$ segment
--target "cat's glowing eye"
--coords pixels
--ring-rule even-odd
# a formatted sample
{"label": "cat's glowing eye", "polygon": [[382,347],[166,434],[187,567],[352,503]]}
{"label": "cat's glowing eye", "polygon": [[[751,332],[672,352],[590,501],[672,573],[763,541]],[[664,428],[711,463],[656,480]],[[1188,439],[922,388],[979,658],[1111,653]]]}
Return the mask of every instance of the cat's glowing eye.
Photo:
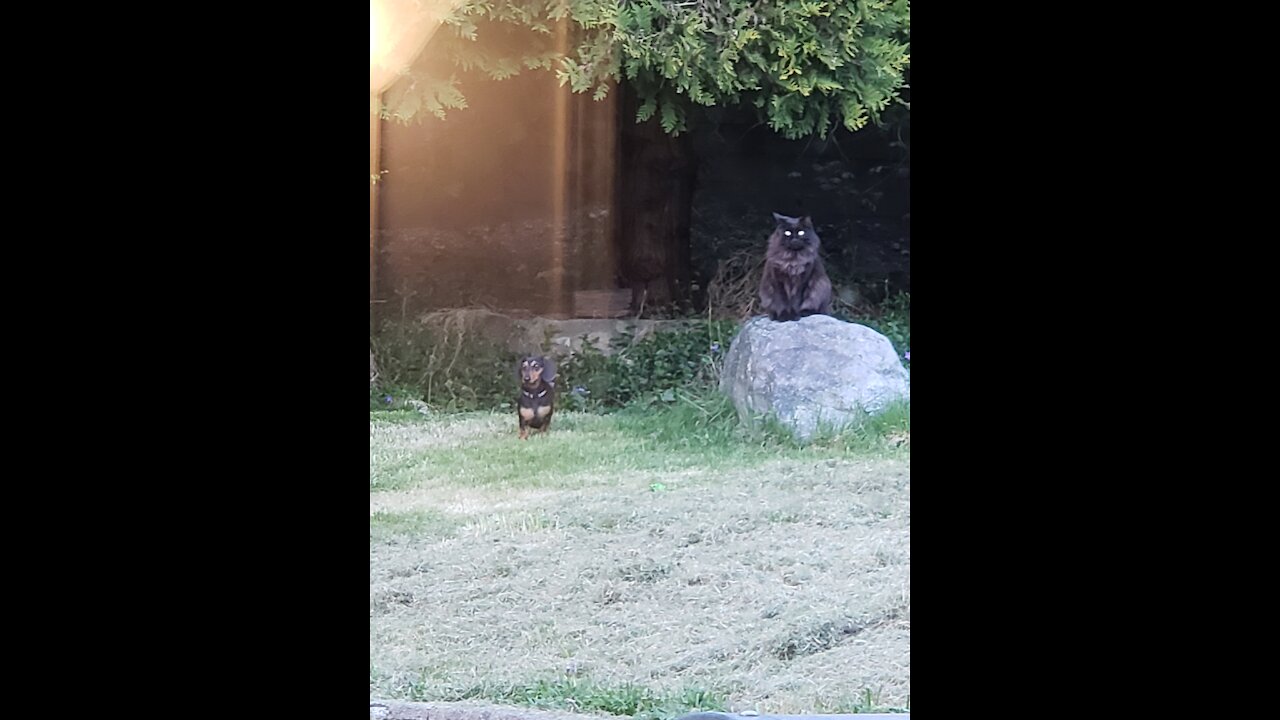
{"label": "cat's glowing eye", "polygon": [[789,236],[792,234],[791,231],[784,231],[784,235]]}
{"label": "cat's glowing eye", "polygon": [[804,234],[805,234],[803,230],[797,232],[799,236],[804,236]]}

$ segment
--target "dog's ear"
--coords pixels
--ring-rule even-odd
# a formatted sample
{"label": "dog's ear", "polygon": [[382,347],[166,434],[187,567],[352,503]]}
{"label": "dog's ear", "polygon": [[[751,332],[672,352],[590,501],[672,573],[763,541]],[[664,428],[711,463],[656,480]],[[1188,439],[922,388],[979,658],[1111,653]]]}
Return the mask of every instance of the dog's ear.
{"label": "dog's ear", "polygon": [[547,382],[554,384],[556,377],[556,365],[553,358],[543,356],[542,361],[543,366],[542,379]]}

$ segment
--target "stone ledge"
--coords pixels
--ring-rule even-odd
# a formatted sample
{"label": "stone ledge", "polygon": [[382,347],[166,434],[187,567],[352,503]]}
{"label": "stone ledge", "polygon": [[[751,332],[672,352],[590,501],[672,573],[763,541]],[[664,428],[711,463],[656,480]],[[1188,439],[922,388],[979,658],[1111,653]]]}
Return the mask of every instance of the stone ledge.
{"label": "stone ledge", "polygon": [[422,316],[422,322],[434,325],[447,323],[456,328],[458,322],[469,332],[474,332],[504,346],[512,352],[549,353],[561,357],[579,351],[583,344],[583,337],[605,355],[612,354],[611,340],[630,330],[638,339],[664,328],[679,326],[683,321],[677,320],[585,318],[575,319],[555,319],[539,317],[514,317],[484,309],[455,309],[429,313]]}
{"label": "stone ledge", "polygon": [[577,714],[520,707],[493,705],[476,702],[409,702],[370,700],[370,720],[601,720],[614,717],[605,715]]}

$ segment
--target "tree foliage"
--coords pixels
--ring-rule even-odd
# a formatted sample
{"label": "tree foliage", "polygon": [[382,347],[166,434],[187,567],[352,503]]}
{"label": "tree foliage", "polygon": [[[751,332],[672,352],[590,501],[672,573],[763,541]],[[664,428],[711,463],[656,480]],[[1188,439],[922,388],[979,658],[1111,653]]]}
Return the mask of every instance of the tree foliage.
{"label": "tree foliage", "polygon": [[[839,125],[854,131],[875,120],[898,98],[910,60],[910,0],[497,0],[400,0],[421,12],[438,12],[445,24],[435,36],[432,54],[448,58],[453,67],[503,79],[528,70],[550,70],[575,92],[590,92],[596,100],[605,98],[614,82],[631,82],[641,100],[636,121],[657,117],[668,134],[687,130],[698,107],[754,106],[768,126],[790,139],[827,134]],[[444,118],[448,110],[467,107],[456,72],[417,62],[382,97],[382,116],[407,121],[427,115]]]}

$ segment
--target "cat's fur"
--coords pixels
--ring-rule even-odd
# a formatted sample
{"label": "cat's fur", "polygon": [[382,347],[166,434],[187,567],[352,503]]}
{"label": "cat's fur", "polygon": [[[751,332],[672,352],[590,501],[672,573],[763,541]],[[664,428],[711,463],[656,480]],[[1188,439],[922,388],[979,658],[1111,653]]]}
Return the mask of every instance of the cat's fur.
{"label": "cat's fur", "polygon": [[776,226],[768,241],[766,260],[759,293],[763,309],[773,321],[789,321],[813,314],[831,314],[832,287],[819,254],[820,241],[810,217],[795,218],[773,213]]}

